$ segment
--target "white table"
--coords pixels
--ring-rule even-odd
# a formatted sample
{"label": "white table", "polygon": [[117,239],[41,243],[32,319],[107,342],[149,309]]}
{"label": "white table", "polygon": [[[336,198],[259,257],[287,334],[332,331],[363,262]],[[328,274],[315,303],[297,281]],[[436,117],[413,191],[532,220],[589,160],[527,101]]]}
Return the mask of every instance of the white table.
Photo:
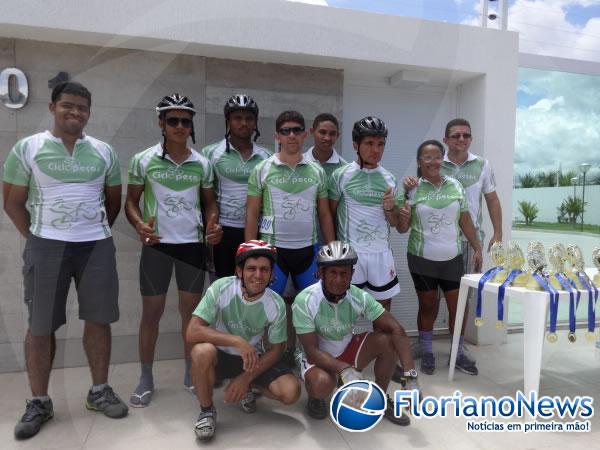
{"label": "white table", "polygon": [[[538,393],[540,380],[542,353],[545,335],[546,320],[550,295],[545,291],[530,290],[525,288],[510,286],[506,288],[504,302],[519,298],[522,302],[523,319],[524,365],[524,392],[527,396],[532,391]],[[470,274],[462,277],[460,286],[456,316],[455,320],[448,379],[452,381],[454,376],[460,333],[462,327],[469,289],[472,288],[477,289],[481,274]],[[482,309],[492,308],[497,312],[497,295],[500,284],[488,282],[484,284],[484,293],[490,293],[495,295],[483,295]],[[588,296],[587,291],[582,291],[581,301],[587,309]],[[560,291],[559,301],[568,301],[569,297],[568,292]],[[586,269],[586,273],[592,278],[597,269]],[[579,331],[577,340],[584,339],[583,334],[588,329]],[[495,326],[495,320],[491,323],[485,322],[482,326],[486,327]],[[508,308],[504,306],[505,323]],[[468,320],[475,320],[469,316]]]}

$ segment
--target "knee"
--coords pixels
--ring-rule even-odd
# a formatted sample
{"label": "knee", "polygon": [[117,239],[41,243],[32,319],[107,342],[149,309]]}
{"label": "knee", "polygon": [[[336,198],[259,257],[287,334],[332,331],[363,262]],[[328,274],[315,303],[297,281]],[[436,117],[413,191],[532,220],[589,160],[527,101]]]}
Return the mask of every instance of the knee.
{"label": "knee", "polygon": [[331,393],[334,389],[336,385],[336,381],[334,377],[327,372],[317,367],[312,367],[305,375],[306,382],[317,397],[325,397]]}
{"label": "knee", "polygon": [[208,367],[212,365],[216,357],[216,348],[213,344],[207,343],[200,343],[193,346],[190,353],[191,358],[193,366],[200,368]]}
{"label": "knee", "polygon": [[299,381],[294,375],[290,375],[288,380],[287,377],[283,385],[279,397],[279,401],[285,405],[289,405],[293,404],[297,402],[301,394],[301,386]]}

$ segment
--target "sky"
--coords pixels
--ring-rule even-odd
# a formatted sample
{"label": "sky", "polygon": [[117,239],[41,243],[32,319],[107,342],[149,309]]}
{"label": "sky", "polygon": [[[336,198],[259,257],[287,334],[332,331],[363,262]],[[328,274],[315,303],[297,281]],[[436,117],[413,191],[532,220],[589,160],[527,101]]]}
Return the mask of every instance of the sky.
{"label": "sky", "polygon": [[[519,73],[519,86],[517,96],[517,118],[515,152],[515,174],[524,174],[530,172],[556,170],[560,167],[565,171],[577,168],[581,162],[591,163],[593,167],[589,175],[600,175],[600,74],[595,76],[520,68]],[[519,48],[521,52],[596,62],[600,63],[600,0],[509,0],[508,29],[519,32]],[[439,21],[476,26],[481,26],[480,0],[288,0],[327,6],[421,18]],[[490,12],[497,11],[499,1],[488,2]],[[488,21],[489,28],[500,28],[500,20]]]}

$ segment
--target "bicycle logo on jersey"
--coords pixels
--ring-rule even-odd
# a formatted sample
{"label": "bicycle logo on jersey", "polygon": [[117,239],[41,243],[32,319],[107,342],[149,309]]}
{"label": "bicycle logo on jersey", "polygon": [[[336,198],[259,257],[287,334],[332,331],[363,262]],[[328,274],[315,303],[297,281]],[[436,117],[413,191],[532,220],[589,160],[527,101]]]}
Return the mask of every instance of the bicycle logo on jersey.
{"label": "bicycle logo on jersey", "polygon": [[[77,222],[81,218],[88,220],[93,220],[97,218],[100,212],[91,205],[81,202],[76,205],[72,203],[67,203],[62,199],[57,199],[54,204],[50,207],[50,211],[60,216],[51,221],[51,225],[55,228],[61,230],[70,229],[73,223]],[[101,214],[102,220],[104,212],[102,210]]]}
{"label": "bicycle logo on jersey", "polygon": [[166,207],[166,213],[168,217],[176,217],[180,215],[184,210],[189,211],[193,209],[192,201],[187,201],[184,197],[180,196],[179,197],[168,194],[167,195],[164,200],[164,203]]}
{"label": "bicycle logo on jersey", "polygon": [[357,231],[359,235],[357,241],[371,242],[376,240],[387,239],[386,233],[382,232],[379,226],[371,224],[365,219],[361,219],[357,227]]}
{"label": "bicycle logo on jersey", "polygon": [[441,230],[442,225],[447,226],[453,223],[445,214],[439,215],[433,214],[429,217],[428,222],[431,226],[430,230],[432,234],[439,234]]}
{"label": "bicycle logo on jersey", "polygon": [[240,200],[232,200],[226,204],[227,208],[223,208],[223,211],[221,212],[222,216],[231,219],[243,219],[245,216],[245,202]]}
{"label": "bicycle logo on jersey", "polygon": [[282,208],[285,210],[283,215],[284,219],[289,220],[294,220],[299,212],[306,212],[310,210],[310,206],[308,205],[299,198],[295,199],[291,199],[290,197],[286,196],[282,203]]}

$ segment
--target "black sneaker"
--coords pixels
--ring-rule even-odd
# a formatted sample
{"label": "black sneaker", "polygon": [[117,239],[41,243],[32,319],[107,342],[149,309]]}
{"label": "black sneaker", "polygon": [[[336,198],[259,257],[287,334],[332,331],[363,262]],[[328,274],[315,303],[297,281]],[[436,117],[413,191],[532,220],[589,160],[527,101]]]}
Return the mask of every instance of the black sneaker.
{"label": "black sneaker", "polygon": [[249,390],[246,395],[241,401],[240,403],[242,408],[245,413],[251,414],[256,412],[257,411],[257,407],[255,395],[253,391]]}
{"label": "black sneaker", "polygon": [[403,388],[404,386],[405,388],[406,380],[404,376],[404,371],[402,367],[397,365],[394,370],[394,372],[392,376],[392,381],[393,381],[402,385]]}
{"label": "black sneaker", "polygon": [[24,414],[16,425],[14,430],[15,438],[20,439],[25,439],[30,438],[37,434],[45,422],[53,418],[53,405],[51,399],[44,401],[37,399],[26,401],[26,410]]}
{"label": "black sneaker", "polygon": [[397,425],[402,426],[406,426],[410,425],[410,418],[408,414],[403,409],[400,417],[394,417],[394,404],[391,398],[388,395],[387,402],[387,407],[384,413],[384,417],[391,422]]}
{"label": "black sneaker", "polygon": [[421,361],[420,372],[426,374],[431,375],[434,373],[435,369],[435,358],[433,354],[434,353],[423,353],[421,359]]}
{"label": "black sneaker", "polygon": [[87,397],[86,404],[86,409],[101,412],[106,416],[110,418],[120,418],[125,417],[128,413],[128,406],[116,395],[111,387],[107,385],[102,391],[94,393],[90,390]]}
{"label": "black sneaker", "polygon": [[309,416],[314,419],[318,420],[322,420],[326,418],[328,414],[328,410],[326,400],[322,399],[309,397],[307,403],[307,411]]}
{"label": "black sneaker", "polygon": [[464,353],[457,357],[455,368],[459,370],[464,373],[471,375],[478,375],[478,370],[475,361],[471,359]]}

